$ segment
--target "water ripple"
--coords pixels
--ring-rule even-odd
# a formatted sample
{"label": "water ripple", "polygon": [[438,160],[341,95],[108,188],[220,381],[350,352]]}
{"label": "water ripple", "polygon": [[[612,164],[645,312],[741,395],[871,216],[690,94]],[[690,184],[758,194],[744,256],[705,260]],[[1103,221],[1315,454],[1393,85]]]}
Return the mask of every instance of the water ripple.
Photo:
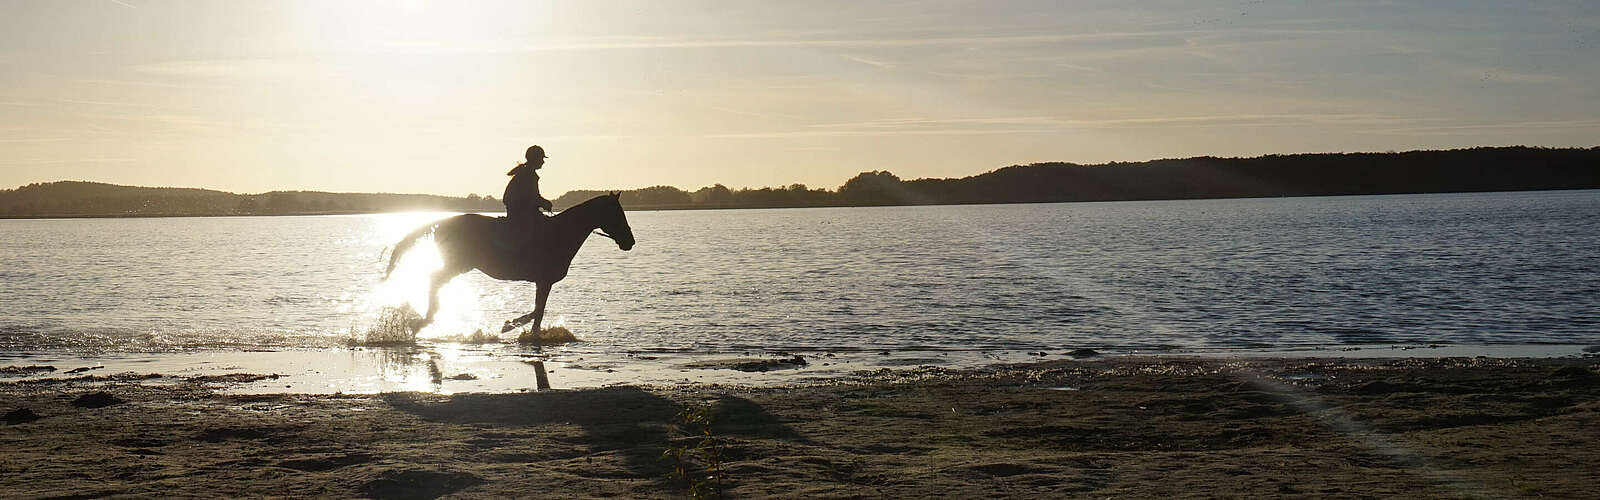
{"label": "water ripple", "polygon": [[[1081,346],[1238,348],[1403,343],[1600,343],[1600,274],[1592,270],[1600,255],[1600,191],[978,206],[663,212],[630,213],[639,246],[627,254],[599,239],[590,240],[550,299],[550,315],[601,351],[735,351],[743,349],[934,350],[1056,349]],[[402,300],[420,304],[425,256],[414,257],[388,285],[380,281],[383,249],[401,234],[445,213],[331,217],[0,220],[0,286],[0,350],[125,351],[334,345],[383,307]],[[443,336],[498,330],[499,322],[532,309],[533,285],[496,281],[473,272],[446,286],[440,323],[423,335]]]}

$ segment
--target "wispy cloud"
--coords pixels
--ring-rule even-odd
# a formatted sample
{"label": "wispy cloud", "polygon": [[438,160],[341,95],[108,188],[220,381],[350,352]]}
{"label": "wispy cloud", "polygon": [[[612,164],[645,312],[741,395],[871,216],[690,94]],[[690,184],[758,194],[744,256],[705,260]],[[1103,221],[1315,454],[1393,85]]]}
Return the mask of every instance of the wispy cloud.
{"label": "wispy cloud", "polygon": [[69,99],[58,99],[57,102],[68,104],[73,104],[97,106],[129,107],[148,108],[157,107],[149,104],[124,102]]}
{"label": "wispy cloud", "polygon": [[240,132],[259,133],[307,133],[317,131],[323,125],[314,123],[295,123],[243,118],[210,118],[197,115],[173,113],[133,114],[129,113],[97,113],[83,115],[101,119],[140,123],[145,133],[151,133],[162,130],[181,130],[195,132],[215,132],[224,131],[236,133]]}
{"label": "wispy cloud", "polygon": [[1059,129],[1059,121],[1049,117],[1025,116],[1021,117],[938,118],[908,117],[810,125],[801,130],[716,134],[705,136],[709,138],[733,139],[819,137],[872,136],[1025,134],[1030,133],[1051,132]]}
{"label": "wispy cloud", "polygon": [[995,71],[967,72],[941,71],[924,71],[924,73],[935,76],[965,80],[986,81],[995,81],[1045,78],[1050,78],[1050,75],[1040,73],[1024,72],[999,72]]}
{"label": "wispy cloud", "polygon": [[726,107],[711,107],[707,109],[715,111],[742,116],[761,117],[772,117],[793,119],[801,116],[791,114],[768,112],[761,112],[730,108]]}
{"label": "wispy cloud", "polygon": [[897,66],[894,64],[858,56],[847,54],[841,54],[841,57],[854,62],[885,69],[892,69]]}
{"label": "wispy cloud", "polygon": [[1404,127],[1361,131],[1361,133],[1384,135],[1451,135],[1481,133],[1499,133],[1508,131],[1585,129],[1600,128],[1600,119],[1585,119],[1579,120],[1527,121],[1449,125]]}
{"label": "wispy cloud", "polygon": [[[612,134],[572,134],[568,135],[541,135],[540,139],[546,141],[573,141],[577,142],[588,141],[616,141],[634,139],[639,136],[634,135]],[[500,139],[509,142],[521,142],[529,139],[525,136],[505,136]]]}
{"label": "wispy cloud", "polygon": [[129,68],[133,71],[146,74],[196,78],[255,78],[296,73],[301,69],[289,62],[271,59],[211,59],[209,60],[186,60],[136,65]]}
{"label": "wispy cloud", "polygon": [[1361,125],[1425,122],[1437,120],[1432,118],[1397,117],[1371,113],[1281,113],[1277,114],[1243,114],[1106,119],[1092,120],[1070,120],[1062,122],[1076,127],[1113,128],[1167,126],[1196,127],[1245,126],[1274,126],[1299,123],[1306,124]]}
{"label": "wispy cloud", "polygon": [[1180,40],[1192,40],[1184,37],[1226,34],[1233,37],[1241,34],[1282,36],[1347,35],[1349,30],[1287,29],[1207,29],[1069,33],[976,36],[964,35],[897,38],[856,38],[778,39],[744,38],[712,39],[655,37],[636,37],[557,41],[511,40],[394,40],[379,42],[374,46],[400,50],[455,52],[503,52],[649,49],[776,48],[869,48],[1033,44],[1151,38],[1176,38]]}
{"label": "wispy cloud", "polygon": [[85,158],[55,159],[14,159],[0,160],[0,166],[7,167],[12,167],[46,165],[73,164],[96,163],[128,163],[140,161],[138,159],[132,158],[102,157],[87,157]]}
{"label": "wispy cloud", "polygon": [[1566,78],[1554,74],[1516,70],[1507,68],[1442,61],[1431,61],[1430,66],[1437,70],[1460,79],[1475,79],[1487,82],[1508,83],[1557,83],[1566,81]]}
{"label": "wispy cloud", "polygon": [[71,82],[95,85],[128,86],[163,88],[188,90],[211,89],[226,89],[230,87],[217,85],[159,82],[147,81],[104,79],[69,79]]}
{"label": "wispy cloud", "polygon": [[1045,126],[1057,125],[1063,122],[1054,118],[1042,116],[1023,116],[1019,117],[950,118],[941,118],[937,119],[917,117],[880,119],[851,122],[819,124],[809,126],[814,128],[881,129],[901,128],[921,126],[945,126],[956,125],[981,126],[1004,125]]}
{"label": "wispy cloud", "polygon": [[1285,114],[1245,114],[1096,119],[1063,119],[1045,116],[992,117],[974,118],[896,118],[810,125],[801,130],[722,134],[707,136],[715,138],[770,138],[911,135],[976,135],[1062,132],[1075,129],[1124,129],[1170,127],[1260,127],[1302,125],[1347,126],[1412,124],[1439,121],[1434,118],[1399,117],[1372,113],[1289,113]]}
{"label": "wispy cloud", "polygon": [[952,135],[986,135],[1019,134],[1049,132],[1049,130],[1031,129],[983,129],[952,128],[944,129],[869,130],[823,130],[721,134],[710,134],[703,137],[717,139],[749,139],[772,138],[829,137],[858,136],[903,136]]}

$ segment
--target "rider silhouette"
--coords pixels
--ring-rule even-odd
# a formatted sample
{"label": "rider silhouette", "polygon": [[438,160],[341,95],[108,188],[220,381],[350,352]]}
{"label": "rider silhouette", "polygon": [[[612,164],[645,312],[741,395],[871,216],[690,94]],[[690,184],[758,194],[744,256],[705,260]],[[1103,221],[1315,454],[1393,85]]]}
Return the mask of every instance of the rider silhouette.
{"label": "rider silhouette", "polygon": [[542,147],[535,145],[528,148],[525,153],[525,161],[506,173],[513,178],[507,184],[502,198],[507,210],[508,219],[523,237],[520,242],[527,243],[546,219],[541,210],[553,210],[553,203],[541,196],[538,185],[539,177],[536,171],[543,166],[546,156]]}

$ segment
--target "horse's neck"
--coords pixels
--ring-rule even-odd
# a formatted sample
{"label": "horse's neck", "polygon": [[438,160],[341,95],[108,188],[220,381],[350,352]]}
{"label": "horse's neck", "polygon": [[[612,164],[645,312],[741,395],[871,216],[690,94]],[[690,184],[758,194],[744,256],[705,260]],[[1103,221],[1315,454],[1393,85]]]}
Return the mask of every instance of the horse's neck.
{"label": "horse's neck", "polygon": [[598,227],[587,214],[586,207],[581,205],[564,211],[551,219],[550,228],[554,234],[559,235],[558,240],[564,242],[571,242],[563,246],[562,250],[575,254],[577,250],[583,243],[591,231]]}
{"label": "horse's neck", "polygon": [[562,212],[551,219],[562,229],[560,230],[581,233],[586,233],[598,227],[598,223],[594,222],[594,218],[591,214],[594,207],[584,204],[580,204]]}

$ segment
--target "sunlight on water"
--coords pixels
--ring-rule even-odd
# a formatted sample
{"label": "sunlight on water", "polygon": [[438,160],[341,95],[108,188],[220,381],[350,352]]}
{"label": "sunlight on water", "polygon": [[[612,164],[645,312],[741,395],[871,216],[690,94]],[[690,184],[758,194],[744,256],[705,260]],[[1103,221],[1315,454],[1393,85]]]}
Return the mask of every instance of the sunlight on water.
{"label": "sunlight on water", "polygon": [[500,376],[484,368],[481,362],[488,357],[482,351],[465,349],[446,344],[438,344],[422,348],[390,348],[376,349],[359,353],[364,357],[375,357],[377,369],[375,374],[362,375],[361,380],[347,381],[342,384],[354,388],[356,392],[381,392],[408,391],[449,393],[441,387],[445,380],[474,380],[495,378]]}
{"label": "sunlight on water", "polygon": [[[580,331],[587,352],[667,351],[738,352],[756,349],[931,350],[1307,346],[1424,343],[1484,344],[1594,343],[1600,280],[1591,263],[1600,258],[1600,191],[982,206],[642,212],[628,214],[641,244],[629,253],[602,239],[590,238],[551,295],[545,324]],[[451,213],[413,213],[353,216],[46,220],[1,220],[0,348],[81,352],[338,346],[396,305],[425,312],[428,273],[440,263],[431,240],[415,245],[388,281],[382,279],[390,248],[405,235]],[[533,310],[535,285],[468,272],[441,289],[438,320],[420,336],[431,339],[497,332],[502,322]]]}
{"label": "sunlight on water", "polygon": [[427,351],[407,349],[383,349],[376,352],[379,370],[375,375],[366,375],[368,380],[361,384],[378,388],[382,391],[428,391],[435,390],[436,386],[430,373],[429,366],[437,366],[430,363],[435,355]]}
{"label": "sunlight on water", "polygon": [[[428,291],[431,273],[443,265],[441,255],[431,236],[424,236],[402,256],[398,265],[388,279],[375,285],[351,312],[356,313],[360,324],[370,325],[386,307],[409,307],[420,315],[426,312],[428,305]],[[479,297],[484,294],[468,280],[457,276],[438,291],[439,307],[433,323],[418,333],[418,338],[438,338],[457,335],[465,335],[479,329],[484,320],[483,312],[478,308]],[[386,249],[386,255],[390,259],[395,245],[408,234],[450,214],[446,213],[422,212],[418,213],[384,214],[373,217],[373,229],[369,240],[382,243]]]}

